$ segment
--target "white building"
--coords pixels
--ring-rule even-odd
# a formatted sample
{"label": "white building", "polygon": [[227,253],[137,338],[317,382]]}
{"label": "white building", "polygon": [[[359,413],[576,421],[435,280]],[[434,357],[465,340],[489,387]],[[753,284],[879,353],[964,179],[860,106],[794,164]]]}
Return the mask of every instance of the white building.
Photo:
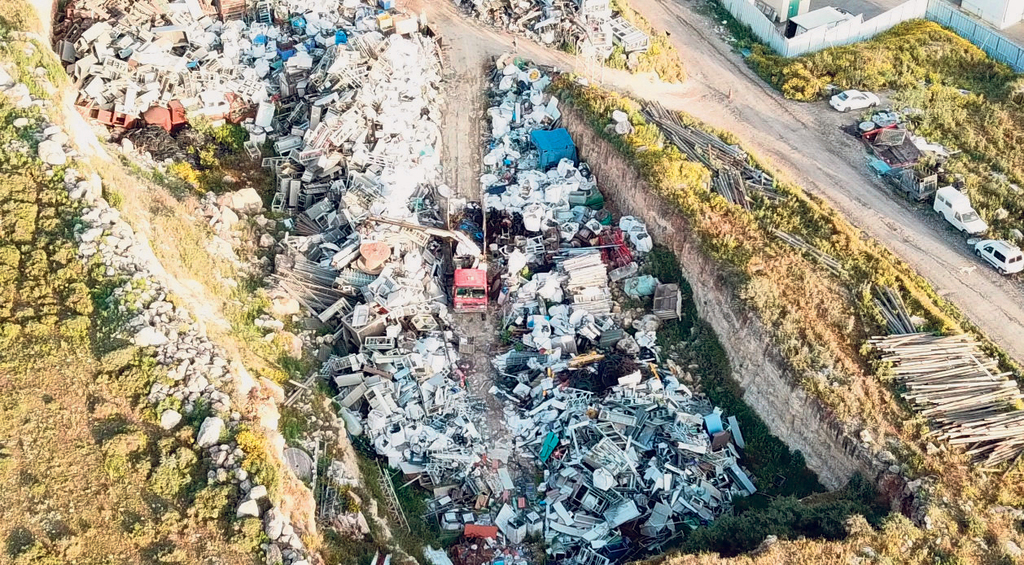
{"label": "white building", "polygon": [[793,17],[808,11],[811,0],[750,0],[766,17],[775,22],[784,22]]}
{"label": "white building", "polygon": [[976,16],[1000,30],[1010,27],[1024,19],[1024,0],[962,0],[961,9]]}

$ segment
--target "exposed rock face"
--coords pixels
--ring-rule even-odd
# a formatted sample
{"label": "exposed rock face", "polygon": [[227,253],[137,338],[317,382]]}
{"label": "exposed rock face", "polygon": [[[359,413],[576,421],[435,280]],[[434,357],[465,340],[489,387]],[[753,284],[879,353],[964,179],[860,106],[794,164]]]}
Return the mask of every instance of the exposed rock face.
{"label": "exposed rock face", "polygon": [[67,157],[59,142],[52,140],[47,140],[40,143],[38,147],[39,158],[46,164],[54,166],[61,166],[67,164]]}
{"label": "exposed rock face", "polygon": [[299,303],[295,298],[282,297],[273,299],[270,312],[276,317],[281,318],[299,313],[301,308]]}
{"label": "exposed rock face", "polygon": [[241,503],[238,508],[235,516],[239,518],[248,517],[259,517],[259,506],[256,500],[246,500]]}
{"label": "exposed rock face", "polygon": [[156,328],[147,326],[138,332],[133,339],[134,343],[141,347],[160,346],[165,344],[170,340]]}

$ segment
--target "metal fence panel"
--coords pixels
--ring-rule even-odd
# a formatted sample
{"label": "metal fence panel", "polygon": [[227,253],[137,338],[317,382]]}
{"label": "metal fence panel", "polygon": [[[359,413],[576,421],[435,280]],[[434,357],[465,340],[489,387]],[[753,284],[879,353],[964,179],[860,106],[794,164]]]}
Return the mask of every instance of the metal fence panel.
{"label": "metal fence panel", "polygon": [[1017,72],[1024,72],[1024,48],[1011,41],[992,29],[968,16],[942,0],[929,0],[926,14],[927,18],[949,28],[986,52],[989,56],[1010,66]]}
{"label": "metal fence panel", "polygon": [[983,50],[990,56],[1009,65],[1017,72],[1024,72],[1024,48],[958,10],[943,0],[910,0],[877,16],[866,21],[855,19],[830,29],[811,30],[788,40],[767,17],[748,0],[723,0],[724,7],[739,21],[749,26],[757,37],[782,56],[791,57],[832,47],[864,41],[901,23],[913,19],[926,18],[949,28]]}

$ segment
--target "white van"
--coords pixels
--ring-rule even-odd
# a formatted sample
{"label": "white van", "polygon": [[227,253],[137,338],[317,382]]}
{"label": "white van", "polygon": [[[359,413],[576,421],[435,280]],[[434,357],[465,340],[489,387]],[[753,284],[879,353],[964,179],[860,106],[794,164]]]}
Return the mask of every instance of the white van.
{"label": "white van", "polygon": [[968,197],[951,186],[938,188],[933,206],[934,210],[953,226],[966,235],[980,235],[987,231],[988,227],[973,208]]}
{"label": "white van", "polygon": [[1002,274],[1012,274],[1024,271],[1024,256],[1020,248],[1007,241],[1001,240],[983,240],[975,244],[975,253],[982,258],[991,264]]}

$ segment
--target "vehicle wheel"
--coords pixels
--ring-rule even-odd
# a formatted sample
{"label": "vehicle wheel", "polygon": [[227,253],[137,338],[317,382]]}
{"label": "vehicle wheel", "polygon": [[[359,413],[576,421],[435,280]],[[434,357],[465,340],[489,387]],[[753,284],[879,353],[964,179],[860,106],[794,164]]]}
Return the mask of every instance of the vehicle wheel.
{"label": "vehicle wheel", "polygon": [[869,107],[872,108],[877,107],[878,105],[878,103],[871,103]]}
{"label": "vehicle wheel", "polygon": [[850,108],[848,107],[847,107],[840,110],[841,113],[846,113],[848,112]]}
{"label": "vehicle wheel", "polygon": [[1007,273],[1007,271],[1002,267],[998,267],[997,270],[998,271],[1000,275],[1006,275]]}
{"label": "vehicle wheel", "polygon": [[976,256],[981,257],[982,255],[981,249],[975,248],[974,252]]}
{"label": "vehicle wheel", "polygon": [[966,229],[962,229],[960,230],[962,234],[963,235],[966,237],[968,237],[970,236],[967,230]]}

